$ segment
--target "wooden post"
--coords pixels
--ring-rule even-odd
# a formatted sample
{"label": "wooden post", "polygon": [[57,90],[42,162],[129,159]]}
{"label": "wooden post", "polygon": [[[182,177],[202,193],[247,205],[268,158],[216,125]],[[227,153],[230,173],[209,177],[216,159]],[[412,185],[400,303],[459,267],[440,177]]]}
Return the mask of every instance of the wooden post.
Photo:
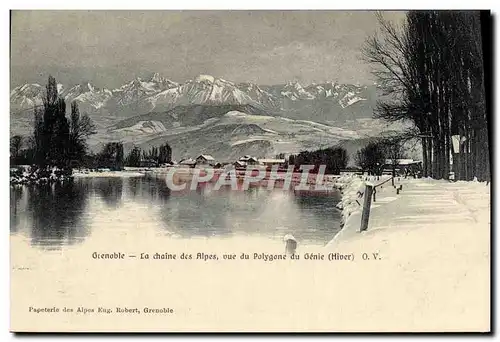
{"label": "wooden post", "polygon": [[374,188],[373,184],[369,183],[366,183],[366,185],[364,195],[364,201],[362,214],[360,232],[364,231],[367,229],[369,220],[370,210],[371,205],[372,195]]}

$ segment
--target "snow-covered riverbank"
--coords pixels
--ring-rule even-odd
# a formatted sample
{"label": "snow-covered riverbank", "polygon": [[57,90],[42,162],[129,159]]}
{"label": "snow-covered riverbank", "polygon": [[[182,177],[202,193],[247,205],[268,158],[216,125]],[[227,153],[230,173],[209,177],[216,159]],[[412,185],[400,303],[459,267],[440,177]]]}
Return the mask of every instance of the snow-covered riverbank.
{"label": "snow-covered riverbank", "polygon": [[[367,234],[374,230],[397,229],[403,226],[408,229],[431,225],[437,225],[441,226],[469,221],[474,224],[485,224],[489,226],[490,210],[490,186],[483,182],[451,182],[443,180],[403,178],[396,177],[395,182],[396,187],[402,186],[400,193],[391,185],[390,176],[372,177],[348,176],[337,179],[337,185],[343,189],[342,201],[338,204],[338,208],[342,210],[343,228],[334,238],[331,244],[338,240],[345,240]],[[376,185],[376,200],[371,202],[370,219],[367,231],[363,233],[359,233],[366,181]]]}
{"label": "snow-covered riverbank", "polygon": [[91,172],[75,172],[74,170],[73,175],[76,178],[81,178],[110,177],[120,177],[124,178],[131,177],[141,177],[145,175],[146,174],[142,172],[126,171],[113,171]]}
{"label": "snow-covered riverbank", "polygon": [[21,166],[10,168],[10,186],[37,185],[44,185],[58,183],[62,183],[72,179],[71,171],[60,169],[56,167],[48,168],[33,168],[27,165],[19,165]]}
{"label": "snow-covered riverbank", "polygon": [[[351,305],[359,308],[361,304],[371,313],[371,322],[363,325],[379,329],[383,327],[407,331],[488,331],[490,327],[490,186],[479,182],[452,182],[427,179],[402,179],[396,181],[396,186],[403,185],[402,191],[398,194],[390,181],[377,189],[376,202],[372,202],[369,224],[366,231],[359,233],[363,200],[358,191],[364,192],[364,180],[345,179],[343,201],[344,227],[325,248],[339,253],[361,255],[365,254],[371,259],[363,262],[360,258],[354,267],[345,268],[345,282],[359,282],[363,289],[354,296],[347,287],[344,294],[356,299]],[[398,313],[392,322],[387,323],[391,310]],[[374,252],[381,260],[374,261]],[[377,184],[384,180],[380,179],[371,182]]]}

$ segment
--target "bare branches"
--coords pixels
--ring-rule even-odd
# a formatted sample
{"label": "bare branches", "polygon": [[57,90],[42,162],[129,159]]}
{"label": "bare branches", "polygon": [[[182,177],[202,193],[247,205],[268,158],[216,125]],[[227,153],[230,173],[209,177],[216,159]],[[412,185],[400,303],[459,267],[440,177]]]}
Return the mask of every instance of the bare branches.
{"label": "bare branches", "polygon": [[70,132],[69,136],[70,148],[70,155],[73,160],[82,160],[86,152],[87,146],[86,141],[89,136],[96,133],[96,127],[88,115],[80,115],[79,109],[76,101],[71,102],[70,127]]}
{"label": "bare branches", "polygon": [[375,66],[374,73],[380,85],[386,94],[390,94],[402,92],[405,88],[410,86],[406,79],[407,67],[405,64],[405,45],[395,25],[383,18],[382,14],[379,11],[376,15],[383,35],[375,34],[367,39],[362,50],[363,57],[366,62]]}
{"label": "bare branches", "polygon": [[477,13],[469,11],[409,11],[405,22],[399,28],[384,19],[380,13],[377,14],[381,34],[368,38],[363,49],[363,54],[366,61],[376,68],[373,72],[385,96],[376,106],[375,116],[392,122],[406,120],[413,122],[415,127],[414,132],[405,132],[402,138],[411,137],[421,139],[423,148],[424,176],[430,175],[436,178],[448,178],[450,169],[450,134],[464,135],[468,140],[467,153],[472,155],[465,157],[465,178],[469,180],[473,173],[479,175],[486,172],[478,160],[484,165],[488,164],[480,148],[471,146],[476,144],[484,147],[488,146],[487,138],[479,138],[483,132],[487,132],[484,104],[484,85],[483,81],[480,27]]}

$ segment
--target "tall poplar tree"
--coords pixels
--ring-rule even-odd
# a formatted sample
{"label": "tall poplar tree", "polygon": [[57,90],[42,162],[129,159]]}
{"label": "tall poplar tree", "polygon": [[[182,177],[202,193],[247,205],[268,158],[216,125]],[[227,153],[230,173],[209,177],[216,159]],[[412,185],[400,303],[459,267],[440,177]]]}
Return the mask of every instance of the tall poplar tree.
{"label": "tall poplar tree", "polygon": [[482,48],[480,13],[475,11],[409,11],[404,22],[397,26],[385,20],[379,15],[381,34],[370,37],[367,41],[363,51],[366,60],[376,67],[374,72],[386,97],[377,104],[376,116],[391,121],[411,121],[415,128],[414,136],[421,138],[424,176],[448,179],[452,159],[455,179],[471,180],[474,176],[483,181],[490,178],[488,131],[485,102],[484,67]]}

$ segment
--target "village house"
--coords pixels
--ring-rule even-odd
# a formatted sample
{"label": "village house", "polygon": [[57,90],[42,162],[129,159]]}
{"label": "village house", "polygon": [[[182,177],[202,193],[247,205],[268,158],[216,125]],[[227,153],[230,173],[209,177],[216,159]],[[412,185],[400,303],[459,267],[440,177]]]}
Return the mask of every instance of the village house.
{"label": "village house", "polygon": [[186,158],[188,159],[182,159],[179,163],[179,167],[188,168],[194,168],[196,165],[196,161],[191,158]]}
{"label": "village house", "polygon": [[200,155],[196,158],[196,165],[201,166],[213,166],[217,163],[216,162],[213,156],[204,154]]}
{"label": "village house", "polygon": [[248,155],[246,155],[242,157],[237,161],[244,163],[245,167],[247,165],[258,165],[260,164],[258,159]]}
{"label": "village house", "polygon": [[339,175],[363,175],[363,170],[359,167],[352,166],[354,167],[349,167],[344,169],[340,169]]}
{"label": "village house", "polygon": [[258,159],[259,163],[269,168],[270,168],[276,165],[279,167],[284,167],[286,163],[286,160],[284,159],[275,159],[266,158],[262,159]]}
{"label": "village house", "polygon": [[383,167],[383,174],[392,174],[393,162],[395,162],[395,170],[397,175],[415,174],[416,176],[422,169],[422,161],[416,161],[412,159],[399,159],[395,160],[387,159]]}
{"label": "village house", "polygon": [[246,168],[247,165],[245,161],[242,161],[238,160],[233,163],[233,165],[236,169],[241,168]]}

